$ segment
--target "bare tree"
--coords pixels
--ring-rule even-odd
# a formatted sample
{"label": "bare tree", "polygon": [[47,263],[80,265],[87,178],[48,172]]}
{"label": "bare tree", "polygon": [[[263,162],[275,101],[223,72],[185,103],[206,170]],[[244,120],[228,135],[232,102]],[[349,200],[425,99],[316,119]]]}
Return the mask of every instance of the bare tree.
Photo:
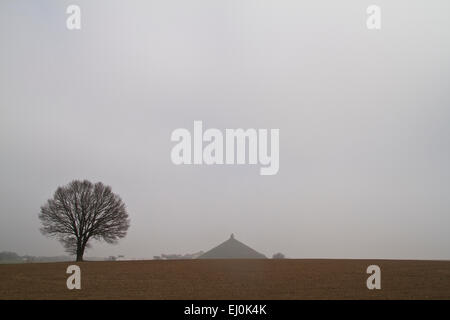
{"label": "bare tree", "polygon": [[89,241],[93,239],[113,244],[125,236],[129,226],[129,221],[125,206],[120,197],[112,192],[110,187],[104,185],[100,182],[93,184],[86,180],[83,181],[75,180],[65,186],[58,187],[54,194],[53,198],[48,200],[46,204],[41,207],[41,211],[39,217],[42,223],[41,231],[44,235],[57,238],[64,246],[68,253],[76,255],[76,261],[83,261],[83,256],[86,248],[90,248]]}

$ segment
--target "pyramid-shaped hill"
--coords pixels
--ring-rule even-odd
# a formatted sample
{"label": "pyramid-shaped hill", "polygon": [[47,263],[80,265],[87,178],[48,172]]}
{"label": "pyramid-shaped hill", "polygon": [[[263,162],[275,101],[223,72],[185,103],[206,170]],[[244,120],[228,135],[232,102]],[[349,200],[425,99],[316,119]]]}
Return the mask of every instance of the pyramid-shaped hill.
{"label": "pyramid-shaped hill", "polygon": [[229,239],[198,257],[198,259],[266,259],[266,256],[258,252],[241,242],[235,239],[233,233]]}

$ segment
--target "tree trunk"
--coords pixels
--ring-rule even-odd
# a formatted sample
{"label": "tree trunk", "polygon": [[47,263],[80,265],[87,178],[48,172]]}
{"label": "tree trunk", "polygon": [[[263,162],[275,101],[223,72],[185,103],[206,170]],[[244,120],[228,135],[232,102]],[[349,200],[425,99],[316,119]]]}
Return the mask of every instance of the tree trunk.
{"label": "tree trunk", "polygon": [[81,252],[77,252],[76,259],[77,262],[79,262],[83,261],[83,256]]}
{"label": "tree trunk", "polygon": [[84,261],[83,260],[84,251],[85,247],[84,246],[80,244],[81,245],[77,245],[76,260],[78,262]]}

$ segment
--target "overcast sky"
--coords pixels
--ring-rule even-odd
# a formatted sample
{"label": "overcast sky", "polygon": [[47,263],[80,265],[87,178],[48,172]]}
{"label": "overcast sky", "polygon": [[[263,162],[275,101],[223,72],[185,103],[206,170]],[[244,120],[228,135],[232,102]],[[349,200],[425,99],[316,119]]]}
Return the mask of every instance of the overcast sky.
{"label": "overcast sky", "polygon": [[[268,256],[280,251],[293,258],[395,258],[450,259],[450,21],[448,17],[450,1],[375,1],[382,9],[382,28],[377,32],[366,28],[366,9],[373,1],[252,1],[248,0],[132,1],[0,1],[0,249],[30,255],[64,255],[61,244],[40,234],[39,209],[58,187],[78,178],[104,182],[124,199],[132,222],[127,237],[114,246],[96,243],[86,256],[105,256],[122,254],[130,258],[150,258],[161,253],[185,253],[207,250],[235,234],[236,238]],[[193,120],[202,120],[205,128],[280,128],[280,170],[276,176],[261,176],[257,165],[175,166],[170,160],[172,130],[183,127],[193,131]],[[66,30],[66,8],[70,3],[81,6],[82,30]]]}

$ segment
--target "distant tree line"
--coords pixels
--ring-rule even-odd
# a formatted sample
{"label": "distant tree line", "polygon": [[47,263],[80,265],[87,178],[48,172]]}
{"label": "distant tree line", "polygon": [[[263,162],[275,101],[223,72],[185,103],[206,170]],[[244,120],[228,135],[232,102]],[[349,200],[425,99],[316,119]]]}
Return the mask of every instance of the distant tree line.
{"label": "distant tree line", "polygon": [[16,263],[39,262],[58,262],[69,261],[72,259],[68,256],[60,256],[48,257],[38,256],[24,255],[22,256],[14,252],[4,251],[5,252],[0,252],[0,262],[5,263]]}
{"label": "distant tree line", "polygon": [[284,259],[286,258],[284,254],[280,252],[273,254],[272,259]]}
{"label": "distant tree line", "polygon": [[189,254],[162,254],[159,256],[154,256],[153,259],[156,260],[171,260],[190,259],[195,259],[204,253],[203,251],[200,251],[195,253]]}
{"label": "distant tree line", "polygon": [[9,252],[5,251],[6,252],[0,252],[0,261],[7,262],[13,262],[22,261],[22,257],[20,257],[17,253],[13,252]]}

